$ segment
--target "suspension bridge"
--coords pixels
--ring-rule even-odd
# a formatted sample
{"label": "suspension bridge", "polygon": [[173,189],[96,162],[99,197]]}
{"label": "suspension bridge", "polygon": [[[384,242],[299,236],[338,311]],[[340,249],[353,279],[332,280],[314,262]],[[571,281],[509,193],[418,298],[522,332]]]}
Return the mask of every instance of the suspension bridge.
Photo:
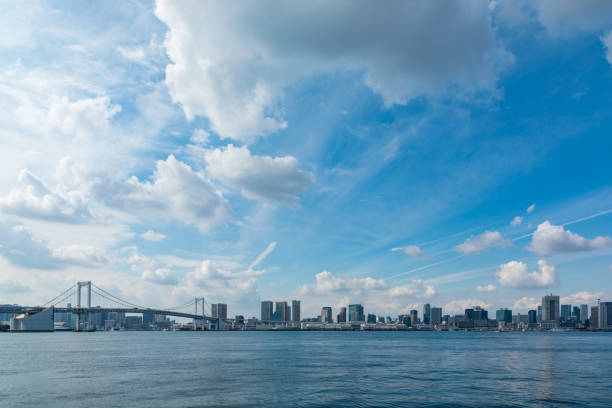
{"label": "suspension bridge", "polygon": [[[0,305],[0,314],[15,314],[34,315],[52,307],[55,313],[70,313],[76,316],[77,320],[75,330],[90,329],[89,319],[92,314],[99,313],[142,314],[170,316],[191,319],[195,330],[197,326],[197,321],[214,323],[215,327],[219,327],[219,318],[205,315],[205,308],[206,302],[204,297],[197,297],[183,304],[163,309],[146,307],[135,304],[117,296],[89,281],[83,281],[75,284],[44,304],[37,306],[5,305]],[[82,289],[85,289],[86,303],[82,302]],[[186,311],[193,307],[193,313]]]}

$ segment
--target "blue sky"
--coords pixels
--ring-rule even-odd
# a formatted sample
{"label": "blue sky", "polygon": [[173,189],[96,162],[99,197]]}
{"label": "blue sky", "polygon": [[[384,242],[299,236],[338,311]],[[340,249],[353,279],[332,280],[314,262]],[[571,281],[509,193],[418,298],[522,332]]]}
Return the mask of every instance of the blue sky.
{"label": "blue sky", "polygon": [[0,162],[0,303],[41,303],[79,280],[88,280],[142,305],[160,307],[182,303],[197,295],[210,302],[227,302],[229,314],[257,315],[259,300],[302,300],[304,314],[318,314],[320,307],[362,302],[368,312],[394,315],[430,303],[451,314],[473,305],[527,311],[546,291],[560,294],[568,304],[591,303],[612,297],[612,113],[612,4],[606,1],[466,2],[375,2],[265,3],[156,2],[36,2],[4,4],[0,40]]}

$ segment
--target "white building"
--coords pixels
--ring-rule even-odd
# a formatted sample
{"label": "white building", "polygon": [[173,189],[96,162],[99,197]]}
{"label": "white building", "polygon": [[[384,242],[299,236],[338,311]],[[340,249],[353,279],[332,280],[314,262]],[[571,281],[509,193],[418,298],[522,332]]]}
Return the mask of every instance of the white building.
{"label": "white building", "polygon": [[30,315],[26,314],[21,314],[10,319],[10,331],[54,331],[54,308],[50,307],[38,313]]}

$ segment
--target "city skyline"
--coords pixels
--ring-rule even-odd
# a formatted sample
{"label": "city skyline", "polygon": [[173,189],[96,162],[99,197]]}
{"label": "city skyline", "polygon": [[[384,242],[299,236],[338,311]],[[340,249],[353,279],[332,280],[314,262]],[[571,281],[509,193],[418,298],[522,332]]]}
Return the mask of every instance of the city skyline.
{"label": "city skyline", "polygon": [[0,143],[0,303],[32,304],[53,296],[75,280],[89,280],[139,304],[162,307],[203,296],[212,304],[227,305],[228,316],[257,314],[264,299],[283,303],[280,314],[292,316],[297,298],[301,316],[320,316],[322,306],[332,307],[332,320],[343,305],[367,304],[365,312],[378,315],[422,313],[425,303],[455,314],[477,304],[492,311],[504,306],[525,313],[539,304],[542,292],[558,294],[560,304],[594,304],[599,299],[612,299],[612,139],[608,132],[612,123],[612,6],[595,2],[557,8],[551,2],[520,2],[519,7],[501,2],[424,3],[421,7],[400,7],[394,2],[356,8],[343,1],[319,11],[308,3],[299,5],[274,4],[279,13],[271,17],[253,3],[238,9],[219,3],[180,4],[163,1],[120,4],[67,2],[63,3],[6,4],[1,21],[9,34],[0,39]]}

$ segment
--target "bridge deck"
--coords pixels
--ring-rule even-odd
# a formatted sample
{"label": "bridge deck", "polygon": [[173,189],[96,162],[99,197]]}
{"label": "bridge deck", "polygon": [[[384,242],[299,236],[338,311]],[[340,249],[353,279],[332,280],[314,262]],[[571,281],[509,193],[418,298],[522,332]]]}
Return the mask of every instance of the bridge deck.
{"label": "bridge deck", "polygon": [[[66,313],[81,314],[105,312],[130,313],[143,314],[153,314],[170,316],[201,320],[216,321],[219,319],[214,317],[198,315],[187,313],[158,309],[124,308],[110,308],[94,307],[90,308],[82,307],[81,308],[73,307],[69,308],[65,307],[55,307],[54,311],[58,313]],[[8,306],[4,305],[0,307],[0,313],[18,314],[25,313],[36,313],[46,309],[40,306]]]}

